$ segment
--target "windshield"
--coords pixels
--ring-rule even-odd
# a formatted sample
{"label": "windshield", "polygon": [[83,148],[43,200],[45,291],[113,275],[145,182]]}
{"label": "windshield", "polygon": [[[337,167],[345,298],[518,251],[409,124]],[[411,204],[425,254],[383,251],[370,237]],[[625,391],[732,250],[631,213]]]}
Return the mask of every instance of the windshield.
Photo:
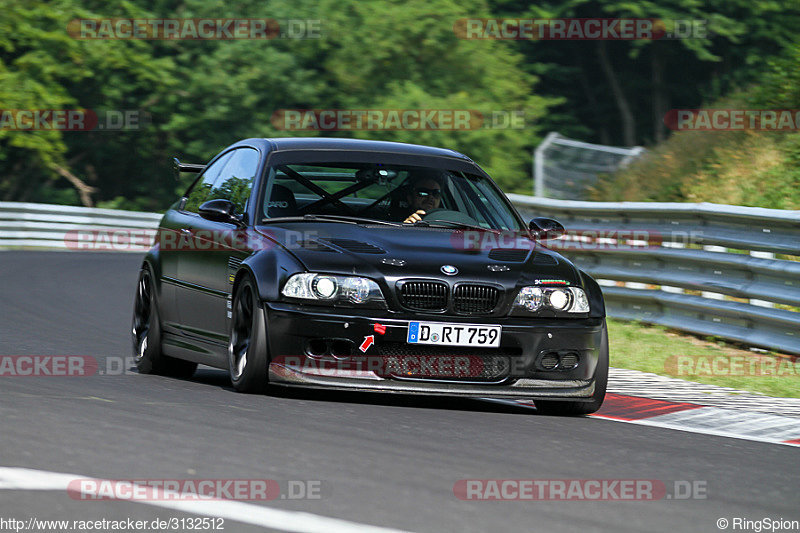
{"label": "windshield", "polygon": [[503,193],[486,177],[452,170],[417,166],[346,163],[317,163],[313,165],[285,164],[271,168],[264,194],[262,221],[288,217],[321,217],[328,216],[358,218],[387,222],[403,223],[414,213],[420,213],[418,225],[443,226],[469,226],[500,230],[521,230],[519,222],[503,197]]}

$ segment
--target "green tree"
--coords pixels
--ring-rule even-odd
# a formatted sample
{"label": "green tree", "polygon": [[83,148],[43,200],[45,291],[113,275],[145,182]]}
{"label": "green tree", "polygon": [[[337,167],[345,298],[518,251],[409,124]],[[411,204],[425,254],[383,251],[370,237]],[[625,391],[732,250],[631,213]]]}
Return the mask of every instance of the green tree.
{"label": "green tree", "polygon": [[[140,101],[152,96],[154,87],[168,82],[172,65],[168,58],[153,58],[148,42],[111,40],[95,41],[74,39],[67,32],[69,21],[80,18],[100,17],[74,0],[40,1],[11,0],[7,2],[0,23],[0,100],[3,109],[89,109],[96,110],[136,108]],[[109,194],[108,185],[134,178],[137,158],[131,144],[142,137],[131,132],[116,133],[13,130],[0,128],[0,171],[4,176],[0,186],[0,197],[5,199],[76,202],[91,206],[97,193]],[[127,3],[121,3],[110,16],[143,16],[144,12]],[[65,189],[59,186],[63,177],[72,187]]]}

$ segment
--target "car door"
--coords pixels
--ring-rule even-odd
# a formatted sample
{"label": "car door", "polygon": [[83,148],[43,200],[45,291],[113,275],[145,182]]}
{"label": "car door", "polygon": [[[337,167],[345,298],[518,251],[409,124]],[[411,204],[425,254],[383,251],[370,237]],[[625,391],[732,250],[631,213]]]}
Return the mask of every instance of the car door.
{"label": "car door", "polygon": [[[197,215],[193,217],[187,227],[191,234],[192,244],[180,254],[178,265],[178,277],[183,282],[178,304],[182,328],[186,334],[199,337],[205,341],[227,344],[228,317],[231,289],[230,270],[235,271],[236,263],[248,255],[242,229],[234,223],[210,221]],[[246,210],[259,162],[259,152],[251,148],[244,147],[234,150],[203,201],[221,198],[229,200],[235,205],[237,214],[244,214]]]}
{"label": "car door", "polygon": [[162,220],[158,239],[162,277],[160,300],[161,322],[168,332],[180,327],[181,321],[177,305],[179,297],[184,290],[178,272],[179,257],[193,242],[189,232],[194,220],[199,218],[198,208],[207,198],[216,180],[232,155],[232,150],[214,159],[196,180],[178,204],[166,212]]}

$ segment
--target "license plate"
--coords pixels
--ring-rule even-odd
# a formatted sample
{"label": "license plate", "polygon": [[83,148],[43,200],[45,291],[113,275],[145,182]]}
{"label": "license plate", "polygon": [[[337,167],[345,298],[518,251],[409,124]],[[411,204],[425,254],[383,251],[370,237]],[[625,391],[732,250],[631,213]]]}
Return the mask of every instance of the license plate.
{"label": "license plate", "polygon": [[486,325],[431,322],[410,322],[406,341],[411,344],[429,344],[472,347],[500,347],[501,325]]}

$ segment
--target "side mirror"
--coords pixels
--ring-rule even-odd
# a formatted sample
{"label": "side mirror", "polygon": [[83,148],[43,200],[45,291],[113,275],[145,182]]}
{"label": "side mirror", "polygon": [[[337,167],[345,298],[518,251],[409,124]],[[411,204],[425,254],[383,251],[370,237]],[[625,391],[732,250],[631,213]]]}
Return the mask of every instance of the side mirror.
{"label": "side mirror", "polygon": [[540,239],[555,239],[564,235],[566,231],[563,225],[554,219],[538,217],[531,220],[529,224],[529,228],[534,237]]}
{"label": "side mirror", "polygon": [[235,212],[235,205],[230,201],[226,199],[213,199],[205,202],[199,206],[199,213],[202,218],[217,222],[225,222],[235,224],[238,226],[242,226],[242,220]]}

